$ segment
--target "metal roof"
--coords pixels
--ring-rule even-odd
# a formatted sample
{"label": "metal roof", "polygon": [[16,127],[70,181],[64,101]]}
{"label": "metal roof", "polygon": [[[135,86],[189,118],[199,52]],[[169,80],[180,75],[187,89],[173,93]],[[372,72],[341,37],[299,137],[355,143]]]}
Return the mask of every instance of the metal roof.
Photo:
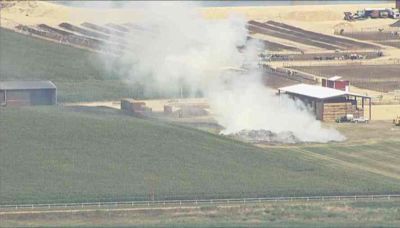
{"label": "metal roof", "polygon": [[342,78],[341,76],[334,76],[327,79],[330,81],[336,81]]}
{"label": "metal roof", "polygon": [[16,90],[35,89],[56,89],[56,86],[50,81],[0,81],[0,90]]}
{"label": "metal roof", "polygon": [[354,96],[365,97],[369,98],[368,96],[360,95],[361,94],[352,93],[344,91],[326,87],[312,85],[304,84],[298,84],[296,85],[295,85],[279,88],[279,91],[306,96],[309,97],[320,99],[324,99],[342,96],[349,95]]}

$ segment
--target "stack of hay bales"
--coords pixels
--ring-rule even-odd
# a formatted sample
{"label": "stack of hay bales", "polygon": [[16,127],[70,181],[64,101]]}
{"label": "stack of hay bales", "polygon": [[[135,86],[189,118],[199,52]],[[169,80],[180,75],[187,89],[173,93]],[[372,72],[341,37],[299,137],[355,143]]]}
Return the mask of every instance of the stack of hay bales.
{"label": "stack of hay bales", "polygon": [[333,122],[338,118],[346,116],[347,114],[351,114],[355,117],[362,117],[363,115],[363,110],[357,110],[356,105],[355,105],[350,102],[346,102],[348,103],[325,103],[324,106],[323,116],[323,120],[327,122]]}
{"label": "stack of hay bales", "polygon": [[147,113],[148,114],[152,112],[152,109],[146,106],[146,103],[144,102],[137,101],[133,99],[122,99],[121,102],[121,110],[126,113],[137,117],[145,117]]}

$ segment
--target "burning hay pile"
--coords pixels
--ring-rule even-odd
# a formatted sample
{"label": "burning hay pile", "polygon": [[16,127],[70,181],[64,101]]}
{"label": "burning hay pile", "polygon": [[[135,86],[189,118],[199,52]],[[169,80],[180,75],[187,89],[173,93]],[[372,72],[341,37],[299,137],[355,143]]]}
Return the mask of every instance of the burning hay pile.
{"label": "burning hay pile", "polygon": [[259,129],[261,130],[242,130],[236,133],[228,135],[236,139],[244,141],[250,143],[263,143],[267,144],[282,143],[291,144],[298,143],[302,142],[291,132],[285,132],[275,133],[271,131],[267,130]]}

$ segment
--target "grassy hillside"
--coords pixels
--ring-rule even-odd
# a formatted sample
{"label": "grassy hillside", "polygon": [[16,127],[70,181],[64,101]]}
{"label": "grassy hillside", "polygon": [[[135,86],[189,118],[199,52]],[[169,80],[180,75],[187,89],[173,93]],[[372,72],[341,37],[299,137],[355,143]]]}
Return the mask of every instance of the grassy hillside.
{"label": "grassy hillside", "polygon": [[[118,99],[122,97],[143,97],[143,90],[136,84],[128,85],[117,79],[121,77],[121,66],[113,65],[110,63],[106,64],[101,58],[99,54],[84,50],[67,46],[28,36],[0,28],[0,80],[51,80],[56,84],[59,90],[59,101],[64,102],[86,101],[107,100]],[[147,94],[151,94],[150,90]]]}
{"label": "grassy hillside", "polygon": [[[400,192],[400,181],[395,177],[380,174],[356,167],[334,162],[328,159],[314,159],[298,147],[261,149],[203,132],[159,122],[139,119],[121,115],[116,111],[90,109],[85,111],[59,107],[0,108],[0,170],[1,176],[0,203],[18,203],[111,200],[149,199],[149,193],[154,192],[157,199],[174,198],[236,197],[296,195],[319,195]],[[398,148],[399,143],[393,141],[391,150]]]}
{"label": "grassy hillside", "polygon": [[191,227],[195,228],[206,227],[279,227],[293,227],[297,228],[322,227],[330,228],[335,227],[400,227],[400,201],[375,200],[371,201],[363,201],[353,202],[349,201],[335,202],[285,202],[258,204],[237,205],[230,207],[219,207],[211,205],[205,205],[198,208],[169,209],[137,210],[108,210],[99,209],[95,211],[72,213],[68,211],[61,213],[16,214],[1,217],[3,227],[25,227],[34,225],[40,227],[119,227],[122,223],[126,227]]}

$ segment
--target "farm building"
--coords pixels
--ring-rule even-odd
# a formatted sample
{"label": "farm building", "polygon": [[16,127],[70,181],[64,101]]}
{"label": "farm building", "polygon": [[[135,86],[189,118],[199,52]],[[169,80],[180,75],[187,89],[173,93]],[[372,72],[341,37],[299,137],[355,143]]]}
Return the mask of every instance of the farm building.
{"label": "farm building", "polygon": [[342,80],[340,76],[336,76],[326,79],[322,79],[322,86],[325,87],[332,88],[334,89],[347,91],[349,90],[350,82],[347,80]]}
{"label": "farm building", "polygon": [[0,83],[0,106],[13,106],[36,105],[55,105],[57,102],[57,90],[55,85],[50,81],[4,81]]}
{"label": "farm building", "polygon": [[283,87],[278,89],[278,94],[286,94],[293,98],[301,100],[312,109],[317,119],[323,121],[332,122],[339,118],[349,115],[352,115],[356,118],[366,117],[364,115],[366,100],[368,100],[369,109],[368,119],[371,120],[371,97],[336,89],[306,84],[298,84],[291,86]]}

